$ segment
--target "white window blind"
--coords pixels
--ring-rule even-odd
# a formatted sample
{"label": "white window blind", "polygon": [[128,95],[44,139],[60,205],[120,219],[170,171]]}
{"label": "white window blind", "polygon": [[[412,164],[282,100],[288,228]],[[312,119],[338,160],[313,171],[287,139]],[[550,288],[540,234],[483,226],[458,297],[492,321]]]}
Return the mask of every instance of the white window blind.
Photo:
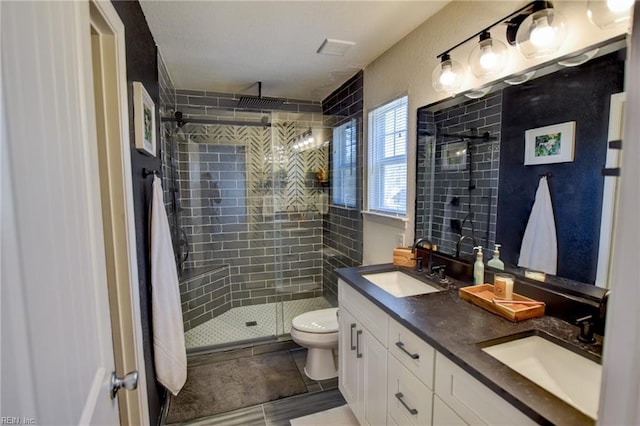
{"label": "white window blind", "polygon": [[357,129],[355,120],[351,120],[333,129],[333,159],[332,163],[333,175],[332,181],[333,185],[332,204],[347,207],[356,207],[356,141]]}
{"label": "white window blind", "polygon": [[407,168],[407,138],[408,96],[400,98],[375,109],[369,113],[368,172],[368,207],[369,211],[400,216],[406,216]]}

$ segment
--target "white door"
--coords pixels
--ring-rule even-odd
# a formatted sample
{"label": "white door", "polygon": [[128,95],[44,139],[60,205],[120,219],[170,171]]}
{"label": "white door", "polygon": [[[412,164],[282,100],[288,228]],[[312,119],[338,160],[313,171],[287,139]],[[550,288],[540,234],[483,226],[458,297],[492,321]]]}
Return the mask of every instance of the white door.
{"label": "white door", "polygon": [[97,155],[91,84],[91,56],[88,33],[89,4],[85,2],[0,2],[2,73],[1,132],[2,176],[2,312],[2,380],[0,416],[17,418],[24,424],[118,424],[118,404],[109,397],[109,379],[114,367],[109,312],[98,177],[96,173]]}

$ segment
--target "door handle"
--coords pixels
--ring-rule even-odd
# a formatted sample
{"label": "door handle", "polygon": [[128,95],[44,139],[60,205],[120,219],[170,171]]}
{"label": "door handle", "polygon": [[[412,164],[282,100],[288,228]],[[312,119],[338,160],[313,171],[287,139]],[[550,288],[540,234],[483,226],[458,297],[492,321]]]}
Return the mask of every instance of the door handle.
{"label": "door handle", "polygon": [[118,377],[114,371],[111,376],[111,386],[110,393],[111,399],[114,399],[119,389],[123,388],[127,390],[133,390],[137,389],[138,383],[138,371],[133,371],[128,373],[122,378]]}
{"label": "door handle", "polygon": [[353,331],[356,327],[356,324],[354,323],[353,322],[350,326],[350,349],[352,350],[356,350],[356,346],[354,345],[353,338]]}
{"label": "door handle", "polygon": [[356,335],[356,357],[358,358],[362,358],[364,354],[360,353],[360,337],[362,334],[363,333],[362,330],[357,330]]}

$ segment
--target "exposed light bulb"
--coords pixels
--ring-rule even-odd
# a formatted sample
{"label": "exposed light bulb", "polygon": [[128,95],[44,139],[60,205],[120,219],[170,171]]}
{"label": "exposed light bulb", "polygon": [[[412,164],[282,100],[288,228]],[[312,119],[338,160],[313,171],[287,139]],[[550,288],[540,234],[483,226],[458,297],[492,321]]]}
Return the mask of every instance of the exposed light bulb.
{"label": "exposed light bulb", "polygon": [[635,0],[607,0],[607,7],[613,12],[618,13],[623,12],[629,9],[633,5],[634,1]]}
{"label": "exposed light bulb", "polygon": [[554,40],[554,29],[550,26],[546,16],[543,16],[536,20],[531,31],[530,36],[530,40],[533,45],[540,49],[544,49],[549,47],[553,44]]}
{"label": "exposed light bulb", "polygon": [[434,68],[432,74],[432,84],[435,90],[439,92],[445,92],[452,93],[460,89],[464,82],[465,76],[465,71],[460,63],[451,59],[449,55],[446,53],[441,56],[441,63]]}
{"label": "exposed light bulb", "polygon": [[485,45],[487,46],[482,47],[482,51],[479,62],[482,67],[487,70],[490,70],[496,67],[498,60],[496,53],[495,53],[491,44]]}
{"label": "exposed light bulb", "polygon": [[468,60],[469,68],[476,77],[482,79],[501,73],[506,67],[508,60],[508,52],[505,44],[499,40],[493,39],[488,31],[484,31],[480,36],[479,42],[472,50]]}
{"label": "exposed light bulb", "polygon": [[452,85],[454,82],[456,78],[456,74],[453,72],[450,64],[443,64],[442,69],[442,71],[440,75],[440,82],[444,87],[448,87]]}

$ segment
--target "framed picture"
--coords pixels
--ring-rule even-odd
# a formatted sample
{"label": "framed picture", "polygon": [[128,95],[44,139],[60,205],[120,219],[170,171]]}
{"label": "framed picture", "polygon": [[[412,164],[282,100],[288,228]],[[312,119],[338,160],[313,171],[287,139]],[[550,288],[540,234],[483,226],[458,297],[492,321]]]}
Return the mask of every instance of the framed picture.
{"label": "framed picture", "polygon": [[466,169],[467,163],[467,152],[468,146],[466,142],[458,142],[454,143],[450,143],[443,145],[441,152],[441,164],[443,170],[462,170]]}
{"label": "framed picture", "polygon": [[156,156],[156,143],[155,106],[153,101],[141,82],[133,82],[134,121],[135,129],[135,142],[136,148],[154,157]]}
{"label": "framed picture", "polygon": [[554,125],[542,127],[525,131],[525,152],[524,165],[534,165],[555,163],[572,162],[574,158],[575,130],[576,122],[572,121]]}

